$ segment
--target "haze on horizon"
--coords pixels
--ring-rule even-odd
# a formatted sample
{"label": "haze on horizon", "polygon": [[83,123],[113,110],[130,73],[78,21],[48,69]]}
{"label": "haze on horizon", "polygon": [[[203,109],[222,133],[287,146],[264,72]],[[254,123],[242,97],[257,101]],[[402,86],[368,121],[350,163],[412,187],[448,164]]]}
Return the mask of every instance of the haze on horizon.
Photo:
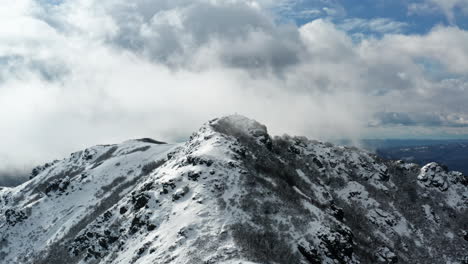
{"label": "haze on horizon", "polygon": [[328,0],[138,0],[130,2],[121,0],[3,0],[0,18],[0,178],[11,178],[36,164],[63,157],[74,151],[96,144],[115,143],[132,138],[147,137],[174,142],[184,140],[203,123],[214,117],[235,113],[242,114],[266,124],[272,134],[291,134],[326,140],[341,138],[355,140],[366,138],[468,138],[468,0],[366,0],[362,1]]}

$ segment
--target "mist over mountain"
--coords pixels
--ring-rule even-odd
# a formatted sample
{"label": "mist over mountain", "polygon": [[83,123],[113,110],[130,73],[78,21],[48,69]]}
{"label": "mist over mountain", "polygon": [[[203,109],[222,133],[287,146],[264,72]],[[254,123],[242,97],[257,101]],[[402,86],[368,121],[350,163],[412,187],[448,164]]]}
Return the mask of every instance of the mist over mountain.
{"label": "mist over mountain", "polygon": [[[434,263],[467,264],[467,144],[462,142],[412,141],[431,138],[468,140],[468,0],[347,1],[343,0],[4,0],[0,9],[0,264],[47,264],[212,263],[239,264]],[[345,140],[346,147],[330,143]],[[396,142],[385,138],[411,139]],[[366,138],[385,140],[361,141]]]}
{"label": "mist over mountain", "polygon": [[362,138],[429,138],[443,135],[452,138],[468,135],[468,110],[465,106],[468,99],[468,25],[466,0],[351,1],[299,0],[234,0],[224,1],[202,0],[135,0],[130,4],[124,0],[19,0],[5,2],[0,13],[0,171],[18,170],[55,159],[88,146],[150,136],[170,142],[178,142],[188,137],[200,124],[214,116],[239,113],[265,122],[273,135],[292,134],[328,141],[343,138],[355,141]]}
{"label": "mist over mountain", "polygon": [[50,162],[33,170],[30,180],[15,188],[0,188],[0,263],[233,263],[310,263],[466,263],[468,259],[468,178],[461,173],[448,170],[434,162],[421,167],[417,164],[382,159],[367,151],[291,136],[271,137],[264,125],[238,114],[209,121],[193,134],[186,143],[169,144],[149,139],[128,140],[120,144],[100,145],[73,153],[67,158]]}
{"label": "mist over mountain", "polygon": [[8,187],[12,186],[16,186],[28,180],[28,173],[24,171],[14,170],[3,170],[5,171],[0,171],[0,187],[4,186]]}

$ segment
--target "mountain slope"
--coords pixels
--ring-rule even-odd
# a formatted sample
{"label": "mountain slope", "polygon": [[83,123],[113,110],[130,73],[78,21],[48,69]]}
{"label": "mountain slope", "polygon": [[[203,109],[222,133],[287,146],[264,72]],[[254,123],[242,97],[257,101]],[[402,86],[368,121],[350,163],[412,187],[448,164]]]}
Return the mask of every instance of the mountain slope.
{"label": "mountain slope", "polygon": [[417,165],[384,160],[358,149],[335,146],[299,137],[269,137],[265,126],[241,116],[230,116],[209,121],[185,143],[179,145],[161,144],[149,140],[129,141],[119,145],[94,147],[35,170],[33,179],[17,187],[0,190],[0,263],[326,263],[467,263],[468,235],[468,180],[460,173],[447,171],[433,162],[420,169]]}

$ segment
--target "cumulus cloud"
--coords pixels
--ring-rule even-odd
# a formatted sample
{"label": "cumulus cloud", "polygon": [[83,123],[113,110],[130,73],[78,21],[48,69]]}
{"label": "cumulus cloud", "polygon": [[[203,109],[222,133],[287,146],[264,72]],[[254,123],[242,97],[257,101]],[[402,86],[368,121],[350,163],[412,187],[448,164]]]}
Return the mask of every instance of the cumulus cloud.
{"label": "cumulus cloud", "polygon": [[[461,107],[468,98],[468,68],[467,31],[452,27],[437,27],[425,35],[404,35],[393,29],[404,26],[385,22],[357,23],[359,27],[371,27],[386,33],[380,38],[370,37],[357,41],[345,30],[327,20],[317,19],[302,26],[279,22],[271,11],[272,2],[247,0],[215,1],[162,0],[154,1],[90,0],[53,2],[47,1],[19,0],[9,3],[0,13],[0,156],[0,172],[12,167],[22,167],[62,157],[68,153],[95,144],[118,142],[129,138],[150,137],[165,141],[181,141],[208,119],[225,114],[240,113],[266,123],[274,134],[289,133],[323,139],[340,138],[358,138],[370,134],[376,127],[368,124],[390,125],[389,117],[375,113],[416,113],[412,118],[418,120],[424,112],[453,114],[466,119],[467,110]],[[440,122],[432,125],[453,127],[449,123]],[[397,125],[411,125],[416,122],[405,123],[393,121]],[[464,126],[457,126],[458,132],[463,132]]]}

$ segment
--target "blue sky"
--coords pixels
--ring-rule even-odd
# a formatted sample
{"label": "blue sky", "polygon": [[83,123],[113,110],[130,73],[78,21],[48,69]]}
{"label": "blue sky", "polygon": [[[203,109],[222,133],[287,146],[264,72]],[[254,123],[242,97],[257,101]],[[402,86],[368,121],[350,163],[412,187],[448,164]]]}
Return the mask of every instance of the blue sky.
{"label": "blue sky", "polygon": [[[301,0],[299,1],[289,1],[281,7],[274,10],[284,18],[292,20],[299,25],[305,24],[316,18],[325,18],[330,19],[337,23],[342,23],[345,19],[356,18],[369,20],[383,18],[407,24],[403,32],[415,34],[424,34],[437,25],[451,25],[444,12],[435,6],[432,6],[429,11],[416,6],[425,2],[421,1],[399,0],[341,0],[331,1],[309,0]],[[468,29],[468,16],[459,9],[455,7],[453,11],[455,18],[455,25],[463,29]],[[327,13],[327,10],[335,10],[334,14]],[[311,11],[307,17],[307,11]],[[363,31],[363,33],[372,33]]]}

